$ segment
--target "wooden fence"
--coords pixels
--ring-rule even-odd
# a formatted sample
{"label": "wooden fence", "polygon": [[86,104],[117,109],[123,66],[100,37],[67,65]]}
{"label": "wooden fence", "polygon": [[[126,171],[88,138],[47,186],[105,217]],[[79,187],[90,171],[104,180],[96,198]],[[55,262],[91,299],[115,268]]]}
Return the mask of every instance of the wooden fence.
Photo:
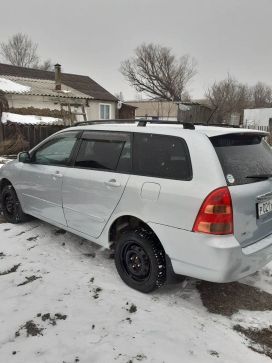
{"label": "wooden fence", "polygon": [[62,125],[31,125],[11,123],[4,124],[0,123],[0,154],[15,154],[21,151],[26,150],[26,151],[32,148],[40,142],[49,136],[58,131],[66,127]]}

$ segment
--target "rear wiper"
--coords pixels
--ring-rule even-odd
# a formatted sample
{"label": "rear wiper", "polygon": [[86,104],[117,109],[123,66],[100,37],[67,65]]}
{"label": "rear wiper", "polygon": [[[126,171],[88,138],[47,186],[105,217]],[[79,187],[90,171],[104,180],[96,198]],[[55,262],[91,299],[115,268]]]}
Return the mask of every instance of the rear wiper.
{"label": "rear wiper", "polygon": [[272,173],[270,174],[262,174],[254,175],[246,176],[246,178],[250,178],[263,179],[267,179],[272,177]]}

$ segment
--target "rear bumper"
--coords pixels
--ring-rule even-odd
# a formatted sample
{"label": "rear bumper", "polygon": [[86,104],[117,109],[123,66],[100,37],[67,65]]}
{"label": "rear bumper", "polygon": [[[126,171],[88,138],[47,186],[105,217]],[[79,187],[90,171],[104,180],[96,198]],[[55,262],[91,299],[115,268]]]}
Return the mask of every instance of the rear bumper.
{"label": "rear bumper", "polygon": [[255,272],[260,269],[272,260],[272,234],[253,245],[243,248],[240,245],[233,235],[223,236],[214,236],[198,233],[191,232],[166,226],[150,223],[149,225],[157,235],[162,243],[165,250],[171,261],[174,273],[214,282],[227,282],[236,281]]}

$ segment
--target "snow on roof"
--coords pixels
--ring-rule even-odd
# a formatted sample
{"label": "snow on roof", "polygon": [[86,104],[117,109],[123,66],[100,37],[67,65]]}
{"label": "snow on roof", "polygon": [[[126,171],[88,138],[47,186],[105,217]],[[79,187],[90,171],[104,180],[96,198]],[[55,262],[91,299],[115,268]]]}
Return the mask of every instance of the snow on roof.
{"label": "snow on roof", "polygon": [[30,87],[22,85],[16,82],[4,78],[0,78],[0,90],[4,92],[15,93],[23,93],[28,92],[32,89]]}
{"label": "snow on roof", "polygon": [[[25,95],[44,96],[67,98],[88,99],[94,99],[90,96],[81,92],[76,89],[70,86],[66,86],[63,82],[62,85],[62,90],[55,90],[55,81],[51,80],[37,79],[9,76],[2,76],[0,75],[1,79],[10,81],[16,83],[14,82],[21,84],[28,89],[24,92]],[[6,91],[6,93],[16,94],[23,92],[9,91],[11,92]]]}
{"label": "snow on roof", "polygon": [[63,119],[57,118],[49,117],[33,115],[22,115],[11,113],[2,112],[2,118],[1,122],[4,124],[9,122],[14,123],[20,124],[37,125],[63,125],[64,123]]}

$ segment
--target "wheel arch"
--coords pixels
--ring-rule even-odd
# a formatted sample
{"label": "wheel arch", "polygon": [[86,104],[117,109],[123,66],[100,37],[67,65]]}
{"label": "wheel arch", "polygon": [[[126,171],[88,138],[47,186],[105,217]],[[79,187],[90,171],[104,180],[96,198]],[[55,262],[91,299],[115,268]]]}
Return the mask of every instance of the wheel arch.
{"label": "wheel arch", "polygon": [[6,178],[2,178],[0,181],[0,193],[1,193],[6,185],[12,185],[12,184],[10,180]]}
{"label": "wheel arch", "polygon": [[118,239],[121,233],[128,229],[132,230],[141,227],[153,234],[162,247],[163,249],[163,245],[154,231],[148,224],[138,217],[137,217],[133,215],[125,214],[127,215],[123,215],[119,216],[112,222],[108,231],[108,238],[109,244],[111,249],[115,249],[115,246]]}
{"label": "wheel arch", "polygon": [[163,251],[165,257],[166,279],[166,283],[176,283],[184,279],[184,278],[176,275],[173,269],[172,263],[170,258],[166,252],[164,247],[161,241],[158,236],[152,228],[148,224],[138,217],[132,215],[126,214],[128,215],[123,215],[119,216],[112,222],[110,227],[108,231],[108,239],[110,248],[115,252],[116,244],[118,239],[122,232],[128,228],[132,229],[141,227],[152,234],[155,238],[156,244],[158,244]]}

